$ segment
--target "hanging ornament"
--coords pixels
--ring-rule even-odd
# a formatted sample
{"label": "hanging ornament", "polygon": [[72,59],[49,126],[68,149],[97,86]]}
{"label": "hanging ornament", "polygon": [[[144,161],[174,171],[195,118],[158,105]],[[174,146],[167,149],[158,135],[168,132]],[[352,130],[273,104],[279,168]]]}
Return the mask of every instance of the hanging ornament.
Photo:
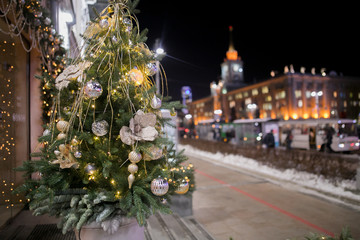
{"label": "hanging ornament", "polygon": [[58,134],[57,139],[58,140],[60,140],[66,138],[67,135],[64,133],[62,132]]}
{"label": "hanging ornament", "polygon": [[96,81],[90,80],[92,81],[87,82],[85,86],[84,87],[84,92],[85,96],[91,99],[95,100],[97,98],[102,94],[103,90],[101,84]]}
{"label": "hanging ornament", "polygon": [[81,158],[82,157],[82,153],[79,151],[77,151],[74,153],[74,157],[77,158]]}
{"label": "hanging ornament", "polygon": [[95,164],[90,163],[86,165],[84,169],[86,173],[90,175],[94,174],[97,168],[96,168]]}
{"label": "hanging ornament", "polygon": [[177,113],[174,107],[170,110],[170,115],[172,116],[176,116]]}
{"label": "hanging ornament", "polygon": [[130,190],[135,179],[135,176],[132,174],[131,173],[128,177],[129,188]]}
{"label": "hanging ornament", "polygon": [[152,108],[157,109],[159,109],[161,106],[161,99],[160,99],[154,95],[154,97],[152,99],[150,104]]}
{"label": "hanging ornament", "polygon": [[177,194],[184,194],[188,192],[189,188],[189,184],[186,180],[182,180],[178,187],[175,191]]}
{"label": "hanging ornament", "polygon": [[51,131],[49,129],[45,129],[42,136],[47,136],[51,134]]}
{"label": "hanging ornament", "polygon": [[153,76],[157,71],[158,70],[156,65],[155,63],[151,63],[151,62],[145,65],[145,73],[149,76]]}
{"label": "hanging ornament", "polygon": [[50,25],[51,23],[51,19],[47,17],[44,19],[44,24],[46,25]]}
{"label": "hanging ornament", "polygon": [[92,124],[92,132],[97,136],[103,136],[107,134],[108,132],[109,124],[104,120],[96,122],[94,122]]}
{"label": "hanging ornament", "polygon": [[159,176],[158,178],[152,180],[151,185],[151,190],[154,195],[158,196],[162,196],[166,194],[169,188],[168,182],[164,179]]}
{"label": "hanging ornament", "polygon": [[111,39],[113,43],[117,43],[118,41],[117,37],[114,35],[114,37],[113,35]]}
{"label": "hanging ornament", "polygon": [[69,123],[67,121],[61,120],[56,124],[57,129],[62,132],[65,132],[67,129],[69,125]]}
{"label": "hanging ornament", "polygon": [[127,18],[124,18],[123,21],[124,24],[127,32],[131,32],[132,27],[132,23],[131,19]]}
{"label": "hanging ornament", "polygon": [[75,138],[74,137],[71,141],[71,145],[75,146],[79,144],[79,141]]}
{"label": "hanging ornament", "polygon": [[138,166],[136,164],[132,163],[128,166],[128,171],[132,174],[136,173],[138,170]]}
{"label": "hanging ornament", "polygon": [[129,160],[133,163],[138,163],[142,158],[141,154],[135,151],[131,151],[128,155]]}
{"label": "hanging ornament", "polygon": [[131,70],[130,70],[128,74],[130,80],[135,83],[136,86],[141,85],[143,83],[144,79],[143,75],[140,70],[139,70],[135,68]]}
{"label": "hanging ornament", "polygon": [[104,18],[100,20],[99,24],[101,28],[107,28],[109,25],[108,19],[106,18]]}

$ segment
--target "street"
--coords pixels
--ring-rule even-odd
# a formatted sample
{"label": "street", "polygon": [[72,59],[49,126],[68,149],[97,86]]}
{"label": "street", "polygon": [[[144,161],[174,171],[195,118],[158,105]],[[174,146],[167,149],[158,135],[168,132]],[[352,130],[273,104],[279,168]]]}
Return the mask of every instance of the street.
{"label": "street", "polygon": [[236,169],[222,166],[190,156],[188,161],[194,164],[196,170],[195,179],[197,188],[193,195],[193,215],[196,220],[205,227],[210,234],[216,239],[227,240],[231,238],[235,240],[257,240],[261,239],[272,240],[280,240],[284,239],[294,240],[303,239],[311,233],[318,233],[333,236],[339,235],[343,227],[348,226],[354,239],[360,239],[360,212],[329,201],[284,188],[269,182],[265,179],[252,176]]}

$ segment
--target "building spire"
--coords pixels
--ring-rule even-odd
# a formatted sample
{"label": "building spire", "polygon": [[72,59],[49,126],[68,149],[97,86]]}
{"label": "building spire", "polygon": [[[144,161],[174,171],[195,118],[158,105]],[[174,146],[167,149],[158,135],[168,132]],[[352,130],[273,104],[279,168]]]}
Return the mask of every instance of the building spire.
{"label": "building spire", "polygon": [[239,59],[238,54],[234,47],[233,41],[232,30],[233,32],[233,27],[231,26],[229,26],[229,48],[226,54],[227,60],[237,60]]}

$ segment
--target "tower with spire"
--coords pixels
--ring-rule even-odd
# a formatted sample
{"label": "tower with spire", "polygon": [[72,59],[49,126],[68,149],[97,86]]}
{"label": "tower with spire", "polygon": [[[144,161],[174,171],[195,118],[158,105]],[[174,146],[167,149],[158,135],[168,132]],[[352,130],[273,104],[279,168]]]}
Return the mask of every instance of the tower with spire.
{"label": "tower with spire", "polygon": [[232,32],[233,32],[233,27],[229,25],[229,48],[227,52],[226,53],[226,57],[221,65],[221,79],[223,83],[223,88],[227,91],[235,89],[246,86],[244,79],[243,66],[243,62],[234,47]]}

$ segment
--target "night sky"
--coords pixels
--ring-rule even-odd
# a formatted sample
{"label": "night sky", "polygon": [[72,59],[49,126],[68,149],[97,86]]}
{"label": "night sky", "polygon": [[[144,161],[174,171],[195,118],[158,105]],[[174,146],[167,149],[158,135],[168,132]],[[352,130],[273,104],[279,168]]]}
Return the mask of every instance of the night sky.
{"label": "night sky", "polygon": [[327,72],[333,70],[346,76],[360,76],[359,59],[360,50],[359,25],[359,20],[355,5],[336,2],[316,5],[304,2],[280,4],[257,2],[242,4],[246,1],[235,1],[229,0],[215,1],[141,0],[137,8],[142,12],[137,15],[141,29],[149,28],[147,45],[152,49],[156,38],[160,38],[163,46],[168,55],[161,62],[166,72],[170,95],[177,101],[181,98],[180,88],[185,85],[192,87],[194,100],[210,95],[210,82],[219,80],[220,72],[220,65],[223,61],[229,45],[229,25],[234,26],[233,36],[235,48],[244,62],[244,74],[246,82],[260,81],[270,78],[270,71],[274,70],[282,73],[285,65],[293,64],[295,71],[299,73],[301,65],[305,67],[308,74],[313,66],[318,74],[321,68],[326,68]]}

